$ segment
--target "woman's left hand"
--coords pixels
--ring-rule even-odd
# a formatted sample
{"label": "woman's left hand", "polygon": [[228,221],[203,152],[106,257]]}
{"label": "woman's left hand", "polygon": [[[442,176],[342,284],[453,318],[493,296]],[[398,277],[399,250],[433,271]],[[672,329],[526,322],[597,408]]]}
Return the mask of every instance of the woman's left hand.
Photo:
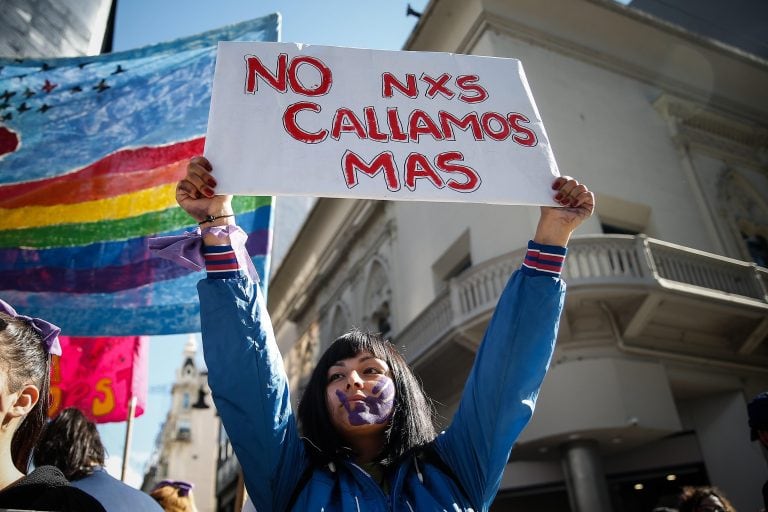
{"label": "woman's left hand", "polygon": [[557,192],[553,199],[563,207],[541,207],[541,214],[534,241],[540,244],[566,246],[573,231],[593,214],[595,206],[594,194],[583,184],[568,176],[557,177],[551,188]]}

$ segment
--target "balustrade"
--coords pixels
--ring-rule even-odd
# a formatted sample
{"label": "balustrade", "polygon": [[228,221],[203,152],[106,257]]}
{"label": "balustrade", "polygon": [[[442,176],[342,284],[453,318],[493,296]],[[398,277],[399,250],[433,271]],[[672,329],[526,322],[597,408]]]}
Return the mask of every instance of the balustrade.
{"label": "balustrade", "polygon": [[[740,296],[768,303],[768,270],[753,264],[724,257],[649,238],[644,236],[606,235],[576,238],[571,241],[563,275],[570,289],[609,284],[614,286],[651,285],[661,286],[663,280]],[[452,329],[460,327],[466,322],[492,310],[510,275],[521,263],[526,250],[520,249],[481,263],[450,280],[447,289],[440,293],[396,338],[397,345],[404,346],[411,362],[441,339]]]}

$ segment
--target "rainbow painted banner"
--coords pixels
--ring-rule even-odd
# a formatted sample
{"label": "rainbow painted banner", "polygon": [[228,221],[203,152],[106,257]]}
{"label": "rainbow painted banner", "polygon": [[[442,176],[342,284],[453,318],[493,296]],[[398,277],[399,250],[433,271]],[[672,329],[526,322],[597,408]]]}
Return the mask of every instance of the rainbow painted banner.
{"label": "rainbow painted banner", "polygon": [[51,402],[48,413],[53,419],[65,408],[76,407],[95,423],[122,422],[128,419],[130,398],[137,397],[137,405],[134,417],[140,417],[145,411],[148,389],[148,338],[143,336],[125,337],[76,337],[60,336],[63,357],[54,357],[51,375]]}
{"label": "rainbow painted banner", "polygon": [[[199,331],[196,284],[202,275],[151,255],[147,247],[148,237],[180,234],[196,224],[174,203],[175,182],[182,176],[189,157],[203,153],[217,42],[221,40],[277,41],[280,19],[277,14],[174,41],[125,52],[92,57],[38,60],[0,59],[0,290],[0,296],[23,313],[41,317],[59,325],[67,336],[121,336],[182,333]],[[270,197],[241,197],[234,200],[238,223],[249,235],[247,247],[265,287],[268,275],[272,201]]]}

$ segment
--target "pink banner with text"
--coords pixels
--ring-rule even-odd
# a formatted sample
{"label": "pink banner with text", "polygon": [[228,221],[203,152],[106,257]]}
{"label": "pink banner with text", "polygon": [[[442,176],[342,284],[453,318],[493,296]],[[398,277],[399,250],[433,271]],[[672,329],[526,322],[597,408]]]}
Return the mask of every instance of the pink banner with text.
{"label": "pink banner with text", "polygon": [[122,337],[75,337],[61,336],[62,357],[54,356],[51,379],[51,403],[48,416],[52,418],[64,409],[70,407],[78,408],[94,423],[120,422],[127,420],[131,396],[137,396],[136,418],[144,412],[147,398],[148,338],[144,336]]}

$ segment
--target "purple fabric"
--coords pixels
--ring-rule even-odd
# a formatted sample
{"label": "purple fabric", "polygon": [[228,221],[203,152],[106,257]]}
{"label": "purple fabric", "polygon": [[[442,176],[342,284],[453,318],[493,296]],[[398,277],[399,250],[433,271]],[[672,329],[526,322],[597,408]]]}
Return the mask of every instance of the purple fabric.
{"label": "purple fabric", "polygon": [[48,354],[62,356],[61,346],[58,337],[61,331],[59,327],[44,320],[39,318],[35,318],[18,314],[12,306],[6,302],[0,299],[0,311],[1,311],[11,316],[22,320],[28,322],[31,326],[41,337],[44,346]]}
{"label": "purple fabric", "polygon": [[181,235],[176,235],[160,237],[153,237],[148,239],[148,246],[151,252],[159,257],[171,260],[188,269],[195,271],[201,271],[204,267],[204,262],[201,251],[202,249],[202,237],[200,228],[196,228],[195,230],[186,232]]}
{"label": "purple fabric", "polygon": [[175,262],[189,269],[196,271],[202,270],[205,266],[202,250],[203,244],[202,238],[204,234],[211,234],[223,241],[229,238],[240,268],[247,269],[249,275],[256,283],[260,279],[246,248],[248,236],[242,229],[235,225],[230,225],[209,227],[202,230],[198,228],[180,235],[150,238],[148,242],[149,248],[155,255]]}
{"label": "purple fabric", "polygon": [[194,484],[190,482],[182,481],[167,480],[163,480],[153,487],[153,491],[166,486],[170,486],[176,488],[178,491],[178,495],[182,497],[188,495],[190,491],[194,488]]}

